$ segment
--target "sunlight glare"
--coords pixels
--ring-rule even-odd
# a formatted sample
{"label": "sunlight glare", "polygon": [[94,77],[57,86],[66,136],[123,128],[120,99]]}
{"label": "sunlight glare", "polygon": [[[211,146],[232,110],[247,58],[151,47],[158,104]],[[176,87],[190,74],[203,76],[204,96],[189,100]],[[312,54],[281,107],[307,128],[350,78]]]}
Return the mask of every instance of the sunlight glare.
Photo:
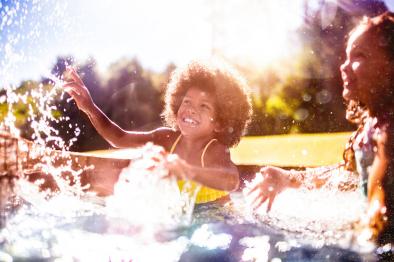
{"label": "sunlight glare", "polygon": [[243,64],[248,64],[259,67],[264,67],[274,62],[278,62],[282,59],[288,58],[295,53],[300,46],[300,43],[295,31],[302,21],[301,1],[277,1],[273,2],[267,1],[252,1],[247,5],[237,1],[232,1],[233,6],[227,5],[223,7],[224,11],[216,16],[215,21],[217,24],[217,43],[213,43],[215,50],[232,59],[238,61]]}

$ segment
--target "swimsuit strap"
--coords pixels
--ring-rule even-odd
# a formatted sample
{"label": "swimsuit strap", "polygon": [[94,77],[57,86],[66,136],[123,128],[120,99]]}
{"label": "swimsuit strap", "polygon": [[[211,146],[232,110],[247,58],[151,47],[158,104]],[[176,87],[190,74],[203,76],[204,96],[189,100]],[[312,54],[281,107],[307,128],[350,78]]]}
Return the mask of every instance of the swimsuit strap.
{"label": "swimsuit strap", "polygon": [[[208,148],[213,142],[217,141],[218,140],[214,138],[209,141],[204,148],[200,158],[201,160],[201,166],[204,167],[205,167],[204,158],[206,152]],[[176,147],[179,142],[181,137],[182,137],[182,134],[180,134],[175,141],[172,146],[170,150],[170,154],[174,154],[172,153],[174,152]]]}
{"label": "swimsuit strap", "polygon": [[182,135],[183,134],[180,134],[175,141],[172,146],[169,153],[172,154],[174,153],[172,152],[174,152],[177,145],[180,140],[180,139]]}
{"label": "swimsuit strap", "polygon": [[[208,187],[202,186],[199,184],[195,182],[191,181],[187,182],[191,188],[184,188],[186,181],[182,180],[177,181],[180,192],[188,192],[190,198],[191,197],[192,197],[191,193],[198,188],[197,193],[195,197],[195,203],[198,204],[206,203],[211,202],[228,195],[228,192],[212,189]],[[213,142],[217,140],[218,139],[211,139],[205,146],[202,153],[201,158],[201,166],[204,167],[204,157],[206,152],[208,148]],[[175,150],[176,147],[179,142],[182,135],[180,134],[175,141],[172,146],[170,151],[171,155]]]}
{"label": "swimsuit strap", "polygon": [[204,149],[201,156],[201,165],[204,169],[205,166],[204,161],[204,157],[206,152],[208,148],[213,142],[217,141],[217,139],[213,138],[215,139],[211,139],[204,148]]}

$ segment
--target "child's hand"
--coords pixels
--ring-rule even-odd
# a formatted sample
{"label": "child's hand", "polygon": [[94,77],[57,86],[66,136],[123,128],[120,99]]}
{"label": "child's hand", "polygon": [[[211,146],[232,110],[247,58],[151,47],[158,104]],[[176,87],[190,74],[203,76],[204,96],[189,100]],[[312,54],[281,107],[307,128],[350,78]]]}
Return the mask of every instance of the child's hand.
{"label": "child's hand", "polygon": [[367,216],[368,222],[367,220],[368,227],[372,235],[371,238],[375,240],[378,236],[383,230],[387,222],[387,217],[386,213],[387,209],[382,200],[382,199],[377,198],[379,199],[372,199],[369,203],[367,212]]}
{"label": "child's hand", "polygon": [[193,178],[193,177],[190,171],[191,171],[190,165],[185,161],[174,154],[170,154],[172,155],[168,155],[168,156],[165,163],[165,167],[168,168],[169,172],[168,176],[174,176],[178,179],[185,180],[189,180]]}
{"label": "child's hand", "polygon": [[379,201],[374,201],[369,204],[366,215],[364,215],[358,220],[353,223],[352,228],[355,233],[355,237],[360,244],[364,244],[371,241],[376,241],[379,235],[382,231],[387,221],[387,217],[385,213],[386,209]]}
{"label": "child's hand", "polygon": [[259,171],[263,176],[263,180],[258,182],[253,186],[252,186],[250,190],[245,193],[248,195],[254,195],[257,190],[258,194],[251,202],[254,209],[258,209],[262,204],[268,200],[267,211],[270,211],[274,200],[277,194],[278,194],[285,189],[290,185],[290,181],[287,174],[288,171],[280,168],[267,166],[269,167],[264,167]]}
{"label": "child's hand", "polygon": [[64,86],[66,92],[76,101],[77,105],[81,110],[86,112],[93,104],[93,102],[90,94],[88,90],[85,86],[83,82],[73,67],[67,67],[65,72],[63,73],[63,77],[65,81],[65,84],[63,84],[63,88]]}

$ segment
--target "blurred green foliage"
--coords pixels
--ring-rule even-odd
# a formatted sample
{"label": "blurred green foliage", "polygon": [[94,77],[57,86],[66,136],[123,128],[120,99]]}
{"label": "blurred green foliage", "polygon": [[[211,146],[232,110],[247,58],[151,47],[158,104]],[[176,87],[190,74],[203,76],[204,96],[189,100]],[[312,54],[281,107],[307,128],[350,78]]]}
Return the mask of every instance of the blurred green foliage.
{"label": "blurred green foliage", "polygon": [[[339,8],[331,24],[323,26],[321,22],[321,9],[317,8],[312,11],[306,10],[309,14],[299,30],[300,35],[303,35],[303,47],[301,52],[292,59],[291,63],[282,63],[280,71],[276,68],[248,68],[234,64],[246,78],[253,91],[252,98],[254,113],[247,135],[265,135],[295,133],[311,133],[348,131],[354,128],[345,120],[345,106],[342,99],[342,84],[339,67],[344,59],[344,48],[347,34],[354,25],[356,18],[348,15]],[[160,115],[163,108],[163,94],[171,73],[175,66],[171,64],[162,72],[155,72],[142,67],[137,59],[122,59],[113,64],[104,74],[98,73],[95,60],[91,57],[83,64],[76,65],[72,57],[58,57],[53,67],[52,74],[59,77],[67,64],[76,66],[78,71],[96,103],[108,117],[124,129],[149,130],[162,125]],[[68,95],[61,96],[60,92],[52,102],[56,107],[51,113],[57,119],[63,117],[68,121],[53,121],[49,124],[58,130],[61,137],[66,140],[76,137],[75,128],[79,127],[81,131],[76,142],[70,149],[76,151],[106,149],[110,147],[97,133],[84,113],[80,112]],[[40,82],[26,81],[14,90],[19,94],[28,94],[26,100],[15,103],[11,109],[16,118],[16,125],[21,129],[23,137],[30,138],[32,133],[29,120],[29,106],[38,114],[31,91],[38,88],[49,90],[54,84],[51,79],[43,78]],[[6,94],[3,89],[0,93],[0,119],[2,122],[10,107],[5,99]]]}

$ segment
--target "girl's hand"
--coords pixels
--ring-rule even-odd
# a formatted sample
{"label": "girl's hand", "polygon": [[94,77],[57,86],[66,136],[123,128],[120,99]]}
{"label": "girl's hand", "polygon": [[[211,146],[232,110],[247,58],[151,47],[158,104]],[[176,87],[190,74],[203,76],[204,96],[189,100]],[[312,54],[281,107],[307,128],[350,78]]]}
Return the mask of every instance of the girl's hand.
{"label": "girl's hand", "polygon": [[263,168],[259,171],[263,176],[263,180],[254,185],[246,194],[250,196],[250,195],[254,195],[257,190],[258,194],[252,200],[252,206],[255,210],[259,208],[264,202],[268,201],[267,212],[271,209],[274,200],[277,194],[278,194],[285,189],[290,186],[290,181],[289,176],[287,171],[283,169],[275,167],[268,166]]}
{"label": "girl's hand", "polygon": [[386,225],[388,219],[386,213],[387,209],[384,203],[384,198],[383,194],[375,194],[371,199],[368,204],[367,215],[367,224],[372,236],[371,237],[372,239],[376,239],[381,232],[382,232]]}
{"label": "girl's hand", "polygon": [[169,154],[165,162],[165,167],[168,168],[169,172],[168,176],[174,176],[178,179],[185,180],[189,180],[193,178],[193,176],[191,172],[191,168],[189,164],[184,160],[180,158],[176,155],[175,154],[171,154],[170,156]]}
{"label": "girl's hand", "polygon": [[357,221],[353,225],[353,229],[356,234],[357,240],[362,243],[369,241],[377,241],[379,234],[383,231],[388,219],[386,213],[386,208],[380,201],[376,200],[369,203],[366,215],[364,215]]}
{"label": "girl's hand", "polygon": [[74,68],[70,67],[67,67],[65,72],[63,73],[63,77],[65,81],[65,84],[63,84],[63,88],[64,86],[66,92],[76,101],[78,108],[82,110],[83,111],[87,112],[92,105],[93,105],[93,101],[90,94],[88,90]]}

